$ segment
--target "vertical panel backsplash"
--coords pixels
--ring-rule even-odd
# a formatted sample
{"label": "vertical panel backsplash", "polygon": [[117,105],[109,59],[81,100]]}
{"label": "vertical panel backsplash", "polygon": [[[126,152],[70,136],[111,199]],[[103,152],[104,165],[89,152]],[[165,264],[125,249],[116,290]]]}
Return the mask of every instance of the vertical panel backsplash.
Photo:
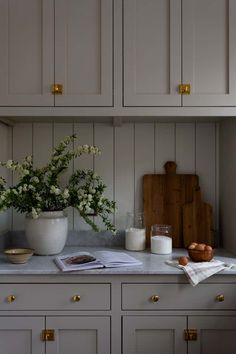
{"label": "vertical panel backsplash", "polygon": [[[200,183],[204,200],[213,206],[215,213],[215,224],[218,225],[218,182],[217,168],[218,164],[217,147],[218,141],[216,132],[218,127],[217,123],[126,123],[119,127],[114,127],[108,123],[66,123],[62,124],[58,123],[29,123],[25,124],[19,123],[13,127],[13,158],[18,160],[25,156],[33,153],[35,162],[38,166],[45,163],[53,147],[62,137],[74,133],[78,134],[78,144],[95,144],[101,149],[102,154],[96,157],[88,156],[82,156],[71,164],[69,173],[74,169],[80,168],[93,169],[102,176],[107,187],[106,196],[116,200],[118,209],[113,217],[118,229],[124,229],[126,212],[136,209],[142,209],[142,176],[147,173],[164,173],[163,164],[168,160],[175,160],[178,165],[178,173],[197,173],[200,179]],[[89,228],[81,219],[77,211],[69,210],[70,222],[70,228],[76,230],[88,230]],[[14,230],[24,229],[24,217],[14,212],[12,222]]]}
{"label": "vertical panel backsplash", "polygon": [[[4,124],[0,123],[0,141],[1,145],[0,152],[0,161],[5,161],[9,159],[11,159],[12,153],[12,139],[11,128],[8,127]],[[9,230],[10,227],[11,229],[12,219],[11,221],[12,212],[13,211],[9,210],[8,211],[0,213],[0,233],[1,234],[3,234]],[[0,166],[0,176],[1,176],[5,179],[7,183],[11,183],[11,174],[4,168]],[[3,239],[0,235],[0,246],[3,241]]]}

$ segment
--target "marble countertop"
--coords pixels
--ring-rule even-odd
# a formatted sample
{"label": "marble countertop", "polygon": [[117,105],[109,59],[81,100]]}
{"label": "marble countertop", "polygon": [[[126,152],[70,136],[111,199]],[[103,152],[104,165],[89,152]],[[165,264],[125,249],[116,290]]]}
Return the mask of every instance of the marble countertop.
{"label": "marble countertop", "polygon": [[[63,254],[67,254],[80,251],[92,252],[99,250],[105,250],[121,252],[125,252],[134,257],[142,262],[142,266],[113,268],[107,268],[88,270],[70,272],[69,274],[83,274],[95,275],[99,274],[106,275],[126,275],[130,274],[153,275],[178,275],[183,274],[183,271],[179,269],[166,264],[166,260],[176,259],[183,255],[187,255],[187,251],[183,249],[174,249],[171,255],[161,255],[151,254],[148,250],[141,252],[130,252],[120,248],[89,247],[66,247],[62,253]],[[13,264],[9,262],[4,254],[0,254],[0,275],[63,275],[68,274],[60,271],[54,262],[55,256],[38,256],[34,255],[26,264]],[[236,256],[223,250],[216,250],[214,258],[228,263],[232,263],[236,265]],[[222,271],[221,274],[236,274],[236,267],[232,269]]]}

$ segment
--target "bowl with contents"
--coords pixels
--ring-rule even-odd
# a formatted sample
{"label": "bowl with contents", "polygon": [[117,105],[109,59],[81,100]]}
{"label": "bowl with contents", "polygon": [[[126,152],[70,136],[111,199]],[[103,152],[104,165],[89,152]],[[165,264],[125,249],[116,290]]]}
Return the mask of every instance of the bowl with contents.
{"label": "bowl with contents", "polygon": [[16,264],[23,264],[27,262],[31,257],[33,255],[34,251],[33,249],[25,248],[11,248],[13,249],[8,249],[4,251],[4,253],[7,257],[10,262]]}
{"label": "bowl with contents", "polygon": [[204,243],[198,243],[192,242],[188,247],[188,252],[189,256],[194,262],[198,262],[211,261],[214,255],[214,251],[211,246]]}

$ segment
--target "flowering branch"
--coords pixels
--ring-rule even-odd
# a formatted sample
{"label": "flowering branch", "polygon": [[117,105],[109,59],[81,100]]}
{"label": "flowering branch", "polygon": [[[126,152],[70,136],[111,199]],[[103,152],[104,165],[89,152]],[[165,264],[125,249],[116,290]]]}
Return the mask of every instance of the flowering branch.
{"label": "flowering branch", "polygon": [[96,232],[100,230],[93,220],[88,214],[94,213],[100,217],[107,229],[115,233],[115,228],[109,218],[110,214],[114,212],[115,206],[115,202],[108,199],[104,196],[104,191],[106,187],[99,176],[98,176],[91,170],[77,170],[71,176],[66,187],[62,188],[59,182],[59,176],[68,168],[70,161],[84,154],[88,154],[95,155],[100,154],[100,150],[95,146],[81,145],[70,151],[69,146],[74,143],[77,135],[72,135],[66,137],[54,150],[48,164],[41,168],[33,168],[33,160],[32,156],[27,156],[21,164],[12,160],[5,162],[0,162],[0,165],[14,172],[17,172],[19,176],[19,181],[16,186],[7,188],[5,179],[0,176],[0,210],[4,211],[8,208],[13,207],[19,212],[24,213],[31,213],[34,218],[38,217],[42,211],[53,211],[62,210],[70,206],[76,208],[79,212],[81,216]]}

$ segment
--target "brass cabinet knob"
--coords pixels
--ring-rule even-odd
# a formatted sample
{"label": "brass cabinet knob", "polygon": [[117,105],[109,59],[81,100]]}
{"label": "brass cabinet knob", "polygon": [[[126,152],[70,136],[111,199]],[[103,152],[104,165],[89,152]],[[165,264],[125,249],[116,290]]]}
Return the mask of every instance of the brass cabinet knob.
{"label": "brass cabinet knob", "polygon": [[51,87],[51,93],[55,95],[62,94],[63,94],[63,85],[61,84],[53,84]]}
{"label": "brass cabinet knob", "polygon": [[14,295],[11,295],[7,296],[7,302],[10,303],[14,302],[16,300],[16,296]]}
{"label": "brass cabinet knob", "polygon": [[160,298],[158,295],[152,295],[151,297],[151,301],[154,303],[158,302]]}
{"label": "brass cabinet knob", "polygon": [[80,295],[75,295],[72,297],[72,301],[75,302],[79,302],[81,299]]}
{"label": "brass cabinet knob", "polygon": [[221,302],[225,301],[224,300],[224,295],[222,294],[220,294],[216,296],[216,301]]}
{"label": "brass cabinet knob", "polygon": [[191,93],[191,85],[189,84],[180,84],[179,87],[179,94],[188,95]]}

